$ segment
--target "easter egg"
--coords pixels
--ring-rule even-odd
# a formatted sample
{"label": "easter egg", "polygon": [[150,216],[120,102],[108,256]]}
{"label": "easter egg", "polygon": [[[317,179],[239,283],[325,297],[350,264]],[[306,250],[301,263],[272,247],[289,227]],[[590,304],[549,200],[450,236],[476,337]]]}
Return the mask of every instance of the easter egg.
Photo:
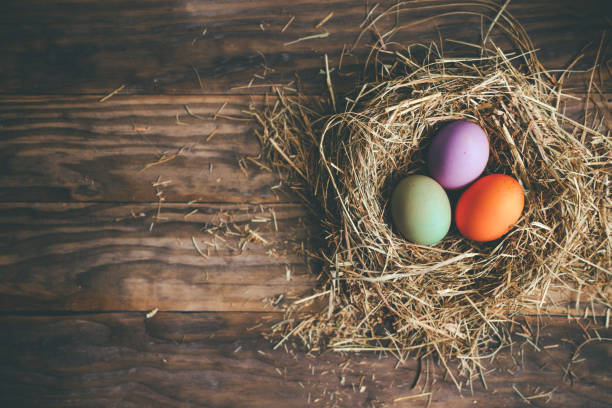
{"label": "easter egg", "polygon": [[463,120],[459,120],[450,123],[441,129],[439,133],[434,137],[428,153],[428,166],[431,177],[446,189],[459,189],[466,186],[478,178],[482,173],[487,163],[489,155],[489,142],[483,129],[477,124]]}
{"label": "easter egg", "polygon": [[502,236],[511,229],[520,217],[524,206],[524,195],[523,190],[518,181],[509,176],[500,174],[492,174],[479,179],[464,192],[459,199],[455,211],[455,218],[456,224],[461,234],[470,239],[482,242],[494,240]]}
{"label": "easter egg", "polygon": [[405,238],[417,244],[430,245],[437,243],[447,234],[451,221],[451,208],[446,192],[436,181],[429,177],[421,175],[413,175],[403,179],[392,192],[391,205],[392,217],[396,227]]}

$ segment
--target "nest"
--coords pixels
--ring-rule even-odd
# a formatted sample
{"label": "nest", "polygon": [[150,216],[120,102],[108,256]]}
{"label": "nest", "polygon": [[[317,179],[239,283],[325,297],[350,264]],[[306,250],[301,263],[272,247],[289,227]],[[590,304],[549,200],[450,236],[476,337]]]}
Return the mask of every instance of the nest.
{"label": "nest", "polygon": [[[514,52],[503,51],[490,40],[484,45],[465,44],[465,57],[445,58],[435,44],[401,47],[384,34],[373,48],[367,63],[373,78],[347,97],[344,111],[335,113],[337,103],[326,67],[330,95],[325,98],[309,98],[299,95],[287,96],[278,91],[276,104],[253,114],[261,125],[258,132],[266,157],[292,190],[304,198],[314,211],[313,219],[321,220],[325,245],[317,256],[323,261],[322,283],[315,294],[289,308],[287,318],[275,327],[278,345],[293,337],[308,348],[323,346],[346,351],[385,350],[402,359],[415,350],[420,356],[434,354],[446,365],[451,357],[469,369],[494,354],[509,341],[508,321],[526,306],[542,306],[553,287],[591,288],[606,305],[605,289],[610,282],[612,243],[609,227],[609,157],[612,141],[607,132],[572,119],[563,113],[564,97],[561,87],[566,73],[555,80],[542,68],[522,27],[504,11],[491,18],[514,42]],[[454,229],[440,242],[432,247],[409,243],[394,229],[389,212],[391,191],[398,181],[410,174],[427,174],[425,159],[430,138],[444,124],[459,118],[479,123],[490,139],[490,157],[484,174],[503,173],[518,179],[525,191],[525,211],[513,229],[495,242],[479,243],[465,239]],[[319,300],[318,310],[310,304]]]}

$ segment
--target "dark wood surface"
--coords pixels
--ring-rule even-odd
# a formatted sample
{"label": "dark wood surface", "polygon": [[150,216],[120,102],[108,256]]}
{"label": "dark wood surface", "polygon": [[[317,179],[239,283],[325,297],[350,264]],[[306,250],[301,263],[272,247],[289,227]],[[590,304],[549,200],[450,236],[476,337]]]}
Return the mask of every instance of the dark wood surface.
{"label": "dark wood surface", "polygon": [[[603,342],[589,342],[580,349],[579,355],[570,367],[571,380],[561,381],[570,357],[583,340],[583,329],[573,321],[546,318],[539,326],[539,352],[518,335],[512,349],[504,350],[485,370],[487,391],[477,375],[459,393],[438,365],[411,359],[400,365],[392,356],[375,357],[370,354],[348,354],[333,352],[309,355],[299,351],[272,350],[271,344],[261,337],[263,325],[270,325],[281,317],[276,313],[159,313],[148,320],[143,313],[117,313],[53,316],[30,316],[10,315],[1,317],[0,350],[4,357],[0,370],[1,398],[10,406],[143,407],[228,407],[377,406],[422,407],[427,405],[428,395],[411,399],[401,398],[432,392],[431,407],[527,407],[519,392],[535,407],[608,407],[612,390],[609,374],[610,348]],[[516,322],[517,332],[536,330],[537,322]],[[612,334],[610,330],[599,330],[600,335]],[[550,401],[545,394],[552,391]]]}
{"label": "dark wood surface", "polygon": [[[0,406],[124,407],[427,406],[429,396],[402,398],[432,392],[429,407],[466,406],[520,407],[533,406],[606,407],[612,402],[610,329],[605,328],[606,309],[566,290],[557,290],[556,302],[543,311],[558,317],[516,317],[513,349],[504,350],[485,368],[487,389],[477,376],[459,392],[437,363],[409,359],[401,365],[391,356],[276,350],[261,334],[282,318],[282,306],[313,291],[318,266],[307,261],[302,248],[316,247],[321,239],[311,214],[291,195],[281,192],[277,176],[249,161],[260,152],[250,121],[236,120],[249,106],[262,106],[269,81],[316,94],[325,90],[324,77],[319,73],[325,52],[335,68],[344,46],[352,44],[371,3],[356,1],[317,2],[156,0],[152,1],[76,1],[8,0],[0,3],[0,352]],[[545,67],[561,70],[582,54],[577,70],[592,68],[603,31],[608,30],[599,57],[597,104],[610,116],[610,3],[603,0],[582,1],[511,1],[509,8],[529,30]],[[409,42],[450,38],[475,41],[481,33],[479,19],[453,17],[408,28],[396,39]],[[341,71],[332,73],[338,92],[347,91],[358,77],[369,37],[344,59]],[[576,72],[567,80],[568,92],[582,98],[565,107],[569,116],[580,119],[591,72]],[[326,29],[330,37],[284,45]],[[416,11],[399,16],[403,22],[426,16],[426,12]],[[333,10],[334,15],[321,29],[313,27]],[[98,100],[123,85],[123,89],[103,103]],[[155,308],[161,311],[148,320],[144,315]],[[281,28],[295,15],[295,21],[282,33]],[[551,400],[538,395],[552,390]],[[445,43],[447,53],[453,52],[453,43]],[[380,10],[395,2],[381,2]]]}
{"label": "dark wood surface", "polygon": [[[0,163],[0,200],[5,201],[58,201],[153,202],[158,200],[157,190],[162,190],[167,202],[277,202],[279,196],[269,189],[279,183],[275,176],[253,164],[246,158],[258,156],[259,143],[252,133],[253,122],[234,119],[253,102],[263,103],[263,98],[252,99],[244,96],[117,96],[103,103],[98,102],[100,96],[12,96],[0,97],[1,135],[3,143]],[[165,154],[175,159],[153,166]],[[165,183],[158,188],[151,185],[160,178]],[[246,173],[237,162],[243,159]],[[212,118],[221,107],[220,117]]]}
{"label": "dark wood surface", "polygon": [[[326,89],[319,73],[325,52],[329,54],[331,67],[336,66],[344,44],[352,45],[366,14],[376,3],[356,0],[339,0],[323,3],[311,0],[280,2],[273,0],[242,1],[110,0],[106,2],[37,0],[4,0],[0,6],[0,52],[2,56],[0,86],[4,92],[35,93],[106,93],[124,84],[130,93],[194,94],[264,92],[265,87],[254,90],[234,89],[247,85],[254,74],[263,74],[262,63],[274,69],[267,77],[276,83],[287,83],[294,80],[294,72],[299,71],[306,87],[313,91]],[[592,67],[594,51],[604,29],[609,26],[612,5],[606,0],[562,1],[561,0],[512,1],[508,9],[525,25],[539,50],[539,56],[548,69],[563,69],[590,43],[596,43],[577,67],[583,69]],[[414,42],[437,40],[439,31],[444,38],[477,41],[480,35],[480,18],[462,15],[421,24],[402,31],[396,40]],[[359,72],[362,65],[358,58],[347,57],[343,64],[345,73]],[[287,46],[287,42],[326,31],[330,36]],[[432,14],[424,11],[415,11],[401,16],[401,22],[411,21]],[[351,77],[336,76],[336,87],[350,86]],[[314,28],[332,10],[335,15],[321,28]],[[456,4],[443,7],[439,11],[457,11],[463,9]],[[395,2],[381,2],[378,9],[382,10]],[[355,55],[364,55],[366,48],[355,49]],[[295,16],[293,23],[282,33],[282,28]],[[425,4],[445,5],[440,1],[430,1]],[[202,84],[201,88],[193,68],[198,71]],[[470,10],[488,11],[484,6]]]}
{"label": "dark wood surface", "polygon": [[[103,104],[98,102],[100,96],[43,95],[39,96],[0,95],[1,138],[0,161],[0,202],[157,202],[159,190],[167,202],[185,203],[195,200],[201,203],[270,203],[295,202],[296,197],[288,197],[278,186],[278,177],[248,160],[259,155],[259,144],[252,132],[254,121],[235,120],[248,106],[263,106],[264,97],[231,95],[179,96],[156,95],[152,96],[115,96]],[[582,100],[568,100],[562,104],[562,110],[567,116],[580,120],[584,106],[584,93],[575,93]],[[612,106],[612,92],[597,100],[602,110],[609,111]],[[152,186],[156,182],[162,182],[160,186]],[[164,162],[163,156],[172,159]],[[591,115],[594,120],[602,118]]]}
{"label": "dark wood surface", "polygon": [[[205,204],[165,203],[160,208],[158,204],[83,203],[0,203],[0,230],[2,277],[0,284],[0,311],[40,312],[83,311],[142,311],[155,309],[177,311],[243,311],[248,312],[279,311],[290,301],[309,295],[316,282],[317,265],[308,260],[302,248],[317,248],[320,239],[306,209],[298,204]],[[550,314],[577,315],[602,316],[606,311],[600,303],[592,304],[584,292],[579,308],[575,308],[576,294],[560,288],[550,288],[551,296],[557,302],[548,304],[541,311]],[[269,303],[281,295],[285,298],[276,305]]]}
{"label": "dark wood surface", "polygon": [[[315,279],[313,270],[308,270],[304,255],[299,255],[301,243],[309,242],[313,229],[306,226],[304,208],[295,204],[265,205],[243,205],[164,204],[159,216],[164,219],[157,224],[158,208],[156,204],[135,205],[100,203],[12,203],[0,205],[0,240],[4,245],[0,262],[4,268],[0,285],[0,310],[22,310],[35,311],[144,310],[255,311],[270,310],[265,298],[303,294],[312,288]],[[204,253],[198,254],[195,244]],[[244,231],[255,231],[256,236]]]}

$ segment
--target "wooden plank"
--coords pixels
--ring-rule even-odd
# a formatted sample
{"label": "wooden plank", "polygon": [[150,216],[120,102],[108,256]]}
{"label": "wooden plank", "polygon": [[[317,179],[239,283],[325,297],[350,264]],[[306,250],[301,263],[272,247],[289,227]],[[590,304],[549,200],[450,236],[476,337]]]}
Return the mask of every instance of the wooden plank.
{"label": "wooden plank", "polygon": [[[163,197],[169,202],[187,202],[193,200],[204,202],[274,202],[296,200],[271,189],[280,182],[275,175],[260,168],[248,160],[244,160],[246,176],[238,160],[259,155],[259,143],[253,132],[254,122],[231,120],[252,104],[262,105],[265,98],[245,96],[116,96],[101,104],[96,96],[0,96],[0,201],[36,201],[85,201],[146,202],[156,201],[158,191],[163,191]],[[583,105],[582,101],[567,100],[566,115],[578,119]],[[609,111],[612,104],[612,94],[607,94],[599,103],[601,109]],[[165,154],[179,154],[172,160],[153,166]],[[151,185],[158,179],[165,184],[157,188]],[[187,113],[186,105],[193,116]],[[216,129],[214,136],[207,140]]]}
{"label": "wooden plank", "polygon": [[[166,203],[160,207],[156,204],[72,203],[0,203],[0,311],[82,311],[181,310],[204,311],[255,311],[278,310],[289,302],[312,293],[320,267],[304,256],[302,248],[314,251],[323,244],[316,222],[303,206],[295,204],[250,205],[246,204],[188,204]],[[561,286],[552,285],[549,291],[550,301],[538,310],[539,298],[534,292],[534,306],[525,310],[527,314],[541,313],[584,316],[604,316],[605,308],[585,291],[580,295]],[[255,235],[249,234],[246,228],[255,231]]]}
{"label": "wooden plank", "polygon": [[[266,92],[267,88],[235,89],[247,85],[256,73],[274,82],[288,83],[294,79],[294,72],[299,72],[305,89],[317,93],[325,90],[324,78],[319,74],[324,53],[329,54],[331,67],[337,66],[343,46],[354,42],[366,13],[374,6],[359,0],[339,0],[323,3],[301,0],[288,3],[270,0],[260,0],[243,3],[233,1],[113,0],[97,3],[78,0],[8,0],[0,4],[0,90],[11,93],[107,93],[125,84],[128,93],[219,93]],[[532,37],[544,65],[550,69],[566,68],[586,45],[586,55],[575,68],[583,70],[592,67],[602,31],[608,27],[606,16],[610,16],[610,3],[606,0],[588,0],[583,2],[551,0],[540,1],[519,0],[510,2],[509,10],[523,23]],[[405,29],[394,39],[404,43],[425,42],[442,38],[477,41],[484,29],[478,16],[461,15],[439,19]],[[342,72],[360,73],[366,44],[345,57]],[[460,6],[453,4],[442,10],[410,12],[399,17],[399,23],[413,21],[436,12],[461,10]],[[354,77],[333,73],[336,90],[340,92],[353,88]],[[329,37],[285,45],[298,39],[328,31]],[[578,74],[573,84],[584,89],[588,74]],[[322,28],[314,28],[332,10],[335,14]],[[392,0],[381,1],[377,12],[397,2]],[[396,22],[391,18],[377,27],[381,30]],[[453,43],[445,43],[445,52],[452,52]],[[283,32],[283,28],[293,16],[295,21]],[[503,46],[503,37],[493,35],[497,42]],[[601,57],[610,55],[608,44]],[[610,78],[610,71],[603,69],[604,78]],[[274,70],[265,70],[263,64]],[[368,37],[366,43],[375,39]]]}
{"label": "wooden plank", "polygon": [[304,241],[308,246],[316,228],[310,220],[305,227],[305,209],[297,204],[257,206],[241,205],[164,204],[159,213],[157,204],[60,203],[38,204],[0,204],[0,310],[153,310],[221,310],[260,311],[278,309],[269,299],[282,295],[286,299],[305,293],[314,286],[315,275],[299,249]]}
{"label": "wooden plank", "polygon": [[[166,201],[241,202],[275,202],[279,197],[270,188],[279,183],[276,176],[245,160],[246,174],[238,162],[248,156],[256,156],[259,152],[259,144],[252,132],[253,121],[227,119],[241,114],[254,101],[248,97],[207,96],[159,97],[115,97],[103,103],[90,96],[34,96],[30,97],[1,97],[0,102],[0,201],[157,201],[160,189]],[[175,159],[157,165],[164,154]],[[162,186],[151,186],[156,181],[162,181]],[[212,120],[216,113],[222,116]]]}
{"label": "wooden plank", "polygon": [[[432,392],[431,408],[450,407],[462,408],[480,406],[525,407],[516,389],[535,406],[592,407],[608,407],[612,396],[609,374],[611,345],[609,341],[592,341],[582,346],[571,368],[571,381],[564,377],[564,371],[577,348],[586,338],[579,324],[561,319],[546,319],[539,327],[535,321],[517,322],[515,331],[520,332],[529,324],[540,336],[530,338],[542,350],[538,352],[522,337],[516,336],[513,347],[501,351],[493,362],[483,361],[488,392],[476,374],[470,387],[464,380],[460,394],[440,364],[423,361],[417,381],[418,364],[413,358],[400,365],[394,357],[369,354],[346,354],[327,352],[310,355],[291,347],[288,354],[283,348],[275,350],[260,334],[281,315],[272,313],[201,313],[185,314],[161,312],[147,320],[143,313],[132,313],[37,316],[4,315],[0,317],[0,353],[3,363],[0,368],[0,400],[3,406],[39,407],[147,406],[152,407],[205,407],[335,406],[339,407],[378,406],[418,407],[427,405],[427,397],[401,398]],[[612,330],[583,323],[591,336],[596,330],[604,338],[611,338]],[[552,390],[550,401],[545,396]]]}

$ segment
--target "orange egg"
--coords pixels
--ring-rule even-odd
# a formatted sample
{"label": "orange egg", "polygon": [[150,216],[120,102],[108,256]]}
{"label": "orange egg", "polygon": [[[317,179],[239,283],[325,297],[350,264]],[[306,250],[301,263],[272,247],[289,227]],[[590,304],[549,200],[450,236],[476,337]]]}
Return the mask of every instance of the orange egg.
{"label": "orange egg", "polygon": [[470,239],[481,242],[494,240],[500,237],[510,230],[520,217],[524,206],[524,195],[523,190],[519,183],[512,177],[500,174],[492,174],[479,179],[462,194],[456,206],[455,217],[456,224],[461,234]]}

